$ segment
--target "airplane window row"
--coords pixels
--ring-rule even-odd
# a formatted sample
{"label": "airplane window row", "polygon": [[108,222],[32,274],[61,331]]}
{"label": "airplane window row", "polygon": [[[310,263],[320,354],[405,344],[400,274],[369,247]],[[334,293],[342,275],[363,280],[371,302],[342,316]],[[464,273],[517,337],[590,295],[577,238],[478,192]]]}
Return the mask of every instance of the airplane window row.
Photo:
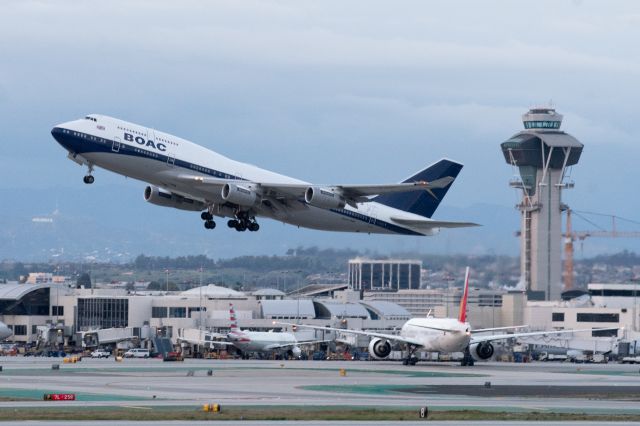
{"label": "airplane window row", "polygon": [[125,128],[120,126],[118,126],[118,129],[123,130],[129,132],[133,134],[136,134],[142,136],[147,136],[146,133],[142,133],[134,130]]}
{"label": "airplane window row", "polygon": [[162,142],[176,146],[178,146],[178,144],[174,142],[164,138],[160,137],[159,138],[156,134],[156,140],[158,140]]}
{"label": "airplane window row", "polygon": [[[149,157],[156,158],[160,158],[160,156],[159,155],[152,152],[136,148],[134,148],[134,152],[139,153],[145,155]],[[124,147],[124,144],[123,145]]]}

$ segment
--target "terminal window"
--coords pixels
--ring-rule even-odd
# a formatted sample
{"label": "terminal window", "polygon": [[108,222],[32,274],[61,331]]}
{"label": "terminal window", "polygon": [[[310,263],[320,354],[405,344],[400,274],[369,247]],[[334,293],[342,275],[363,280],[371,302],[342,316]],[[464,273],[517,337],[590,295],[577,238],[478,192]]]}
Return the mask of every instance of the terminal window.
{"label": "terminal window", "polygon": [[129,299],[95,298],[80,298],[78,301],[78,318],[77,325],[79,330],[83,330],[95,328],[106,328],[127,327],[128,323]]}
{"label": "terminal window", "polygon": [[167,318],[168,316],[167,311],[167,307],[152,307],[152,318]]}
{"label": "terminal window", "polygon": [[618,329],[612,329],[610,330],[593,330],[592,333],[592,337],[617,337],[618,333]]}
{"label": "terminal window", "polygon": [[63,316],[64,314],[64,306],[59,306],[53,305],[52,307],[52,311],[51,315],[54,316]]}
{"label": "terminal window", "polygon": [[619,322],[619,314],[615,313],[577,313],[577,322],[600,322],[615,323]]}
{"label": "terminal window", "polygon": [[555,322],[563,322],[564,320],[564,313],[558,313],[554,312],[553,314],[552,312],[552,321]]}
{"label": "terminal window", "polygon": [[27,335],[27,326],[25,325],[15,325],[14,328],[14,335],[19,336],[23,336]]}
{"label": "terminal window", "polygon": [[169,317],[172,318],[185,318],[186,316],[186,308],[184,307],[170,307],[169,310]]}

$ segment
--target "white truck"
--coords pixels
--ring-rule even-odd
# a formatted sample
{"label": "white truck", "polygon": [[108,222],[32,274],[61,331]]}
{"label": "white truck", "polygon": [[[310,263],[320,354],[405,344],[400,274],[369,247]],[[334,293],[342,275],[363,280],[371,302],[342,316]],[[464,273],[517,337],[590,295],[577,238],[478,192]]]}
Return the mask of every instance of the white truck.
{"label": "white truck", "polygon": [[97,349],[91,353],[91,357],[94,358],[108,358],[111,354],[110,352],[104,349]]}

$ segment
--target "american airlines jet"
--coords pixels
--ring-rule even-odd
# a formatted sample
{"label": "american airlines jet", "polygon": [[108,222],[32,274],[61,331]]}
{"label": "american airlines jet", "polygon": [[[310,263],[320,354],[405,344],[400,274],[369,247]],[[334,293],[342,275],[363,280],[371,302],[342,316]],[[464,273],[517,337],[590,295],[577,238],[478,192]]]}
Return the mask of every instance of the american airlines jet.
{"label": "american airlines jet", "polygon": [[201,213],[205,229],[215,229],[214,217],[229,218],[227,226],[238,231],[256,231],[260,228],[255,218],[261,216],[297,226],[330,231],[415,235],[433,235],[443,228],[476,226],[472,223],[432,220],[431,217],[462,168],[462,164],[443,159],[397,184],[347,185],[316,185],[233,160],[184,139],[157,130],[103,115],[91,114],[82,119],[59,124],[51,132],[56,141],[66,149],[70,159],[88,168],[83,182],[90,184],[94,182],[93,170],[98,167],[149,183],[144,192],[144,199],[153,204]]}
{"label": "american airlines jet", "polygon": [[407,321],[402,327],[399,335],[387,334],[367,331],[276,322],[278,324],[289,325],[293,327],[308,328],[326,331],[330,330],[339,333],[362,335],[371,337],[369,348],[370,355],[376,359],[385,359],[390,356],[393,342],[406,345],[408,349],[408,355],[403,361],[403,365],[415,365],[419,359],[413,355],[418,350],[443,353],[463,352],[464,356],[461,362],[461,366],[473,366],[476,360],[486,360],[492,357],[494,353],[494,348],[491,342],[495,341],[521,337],[583,332],[592,332],[598,330],[613,330],[619,328],[581,329],[574,329],[482,335],[483,333],[522,328],[526,326],[503,327],[479,329],[472,330],[471,326],[467,321],[467,306],[469,282],[469,267],[466,271],[464,289],[458,318],[413,318]]}
{"label": "american airlines jet", "polygon": [[234,308],[230,303],[230,331],[227,335],[227,342],[221,342],[213,341],[209,342],[214,345],[225,346],[233,346],[238,349],[241,353],[246,354],[252,352],[268,353],[273,352],[283,352],[290,356],[298,358],[301,356],[301,351],[300,346],[326,342],[326,340],[315,340],[301,341],[297,340],[294,334],[289,332],[277,332],[273,331],[265,332],[261,332],[242,330],[238,326]]}

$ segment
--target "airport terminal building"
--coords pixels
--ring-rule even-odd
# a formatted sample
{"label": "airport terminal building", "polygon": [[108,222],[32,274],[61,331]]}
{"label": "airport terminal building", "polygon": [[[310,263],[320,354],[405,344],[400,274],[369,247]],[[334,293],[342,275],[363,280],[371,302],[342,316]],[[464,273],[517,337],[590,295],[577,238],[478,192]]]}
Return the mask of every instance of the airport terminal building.
{"label": "airport terminal building", "polygon": [[[105,329],[118,329],[127,330],[120,335],[141,339],[156,334],[171,338],[174,343],[178,343],[188,330],[198,329],[216,333],[226,333],[230,330],[229,307],[233,304],[239,327],[248,329],[266,331],[281,328],[274,325],[274,321],[295,322],[390,331],[399,327],[412,316],[405,308],[389,302],[359,301],[356,293],[351,293],[350,298],[328,299],[286,299],[284,293],[271,289],[263,289],[251,294],[213,285],[204,286],[181,292],[143,292],[133,293],[118,289],[78,289],[52,282],[37,284],[0,284],[0,320],[9,326],[14,333],[10,341],[36,344],[40,338],[53,339],[60,344],[80,346],[84,333]],[[313,338],[314,331],[298,331],[304,339]]]}
{"label": "airport terminal building", "polygon": [[[9,341],[37,344],[41,340],[74,346],[91,346],[96,341],[85,339],[86,334],[100,330],[113,330],[114,340],[144,340],[156,335],[170,338],[175,343],[187,341],[187,336],[195,330],[224,334],[230,330],[229,305],[233,303],[240,328],[262,331],[281,329],[274,321],[288,322],[395,333],[409,318],[424,315],[421,309],[428,308],[434,317],[458,317],[460,290],[402,290],[394,292],[366,292],[361,300],[361,292],[347,289],[332,292],[334,298],[297,296],[291,299],[278,290],[264,289],[249,294],[213,285],[208,285],[181,292],[128,292],[122,289],[76,289],[63,284],[48,282],[34,284],[0,284],[0,319],[14,331]],[[570,336],[592,346],[595,337],[611,346],[620,339],[630,342],[640,341],[637,284],[590,284],[587,292],[574,292],[561,301],[528,301],[525,292],[495,292],[480,290],[470,292],[468,318],[474,328],[528,325],[532,330],[601,328],[624,327],[624,329],[595,332],[591,335]],[[335,337],[349,345],[366,348],[369,340],[306,330],[297,330],[300,340]],[[629,349],[633,354],[636,346],[634,342]]]}

